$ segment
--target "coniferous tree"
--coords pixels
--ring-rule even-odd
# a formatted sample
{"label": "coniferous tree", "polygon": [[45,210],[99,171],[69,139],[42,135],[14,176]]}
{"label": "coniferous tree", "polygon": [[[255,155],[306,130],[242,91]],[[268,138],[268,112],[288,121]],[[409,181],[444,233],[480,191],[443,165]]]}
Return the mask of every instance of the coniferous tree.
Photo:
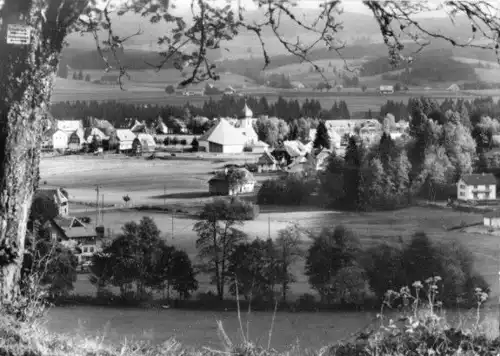
{"label": "coniferous tree", "polygon": [[84,78],[83,76],[83,72],[80,70],[78,73],[77,80],[83,80]]}
{"label": "coniferous tree", "polygon": [[313,143],[313,147],[316,149],[322,149],[324,148],[329,149],[330,147],[330,139],[328,131],[324,122],[322,121],[321,121],[318,126],[316,132],[316,136]]}
{"label": "coniferous tree", "polygon": [[74,71],[72,77],[73,80],[78,80],[78,76],[76,71]]}
{"label": "coniferous tree", "polygon": [[362,154],[355,137],[350,137],[346,150],[344,159],[345,161],[343,179],[344,177],[344,190],[345,194],[344,199],[344,207],[350,209],[357,209],[361,203],[359,193],[360,193],[361,179]]}
{"label": "coniferous tree", "polygon": [[58,71],[57,76],[60,78],[66,79],[68,76],[68,68],[66,64],[61,63],[58,68]]}

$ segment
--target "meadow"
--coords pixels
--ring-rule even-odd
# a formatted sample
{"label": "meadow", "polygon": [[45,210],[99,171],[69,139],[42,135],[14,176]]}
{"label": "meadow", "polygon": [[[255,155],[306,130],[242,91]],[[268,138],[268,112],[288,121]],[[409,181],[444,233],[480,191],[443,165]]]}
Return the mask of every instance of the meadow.
{"label": "meadow", "polygon": [[[100,157],[67,157],[42,158],[41,167],[42,182],[47,180],[47,186],[65,186],[70,194],[70,211],[77,216],[95,216],[95,208],[80,204],[74,201],[92,203],[95,198],[95,185],[99,183],[106,202],[122,204],[122,195],[127,192],[135,203],[163,205],[163,186],[167,185],[167,205],[181,203],[185,206],[199,206],[204,201],[208,201],[206,181],[213,169],[220,168],[229,158],[222,158],[193,161],[146,160],[142,158],[126,158],[118,156]],[[397,243],[400,237],[405,241],[416,231],[424,230],[436,242],[457,239],[474,252],[476,268],[492,286],[491,301],[499,294],[498,281],[498,255],[500,244],[497,236],[468,233],[449,229],[463,224],[481,223],[482,215],[455,211],[451,209],[416,206],[391,212],[354,213],[286,207],[262,207],[259,218],[244,223],[241,228],[249,237],[276,238],[279,230],[293,222],[314,233],[323,227],[344,224],[355,232],[366,247],[376,243]],[[216,347],[220,345],[215,320],[223,320],[230,337],[237,339],[239,326],[236,313],[176,310],[150,310],[90,307],[54,307],[48,314],[46,327],[53,332],[81,333],[89,336],[104,335],[105,341],[114,343],[133,338],[159,343],[174,336],[185,345]],[[300,347],[313,347],[334,342],[374,321],[374,314],[365,312],[299,313],[279,313],[276,318],[272,346],[283,350],[300,338]],[[140,211],[123,207],[103,211],[102,217],[105,227],[117,234],[127,221],[139,221],[144,215],[154,219],[168,243],[185,250],[196,263],[195,234],[192,229],[197,220],[189,215],[159,211]],[[251,313],[250,339],[266,344],[272,317],[271,313]],[[312,293],[303,272],[304,262],[298,262],[293,269],[298,281],[291,286],[290,298],[294,299],[304,293]],[[78,275],[74,294],[94,294],[95,289],[88,280],[88,275]],[[211,289],[207,276],[201,275],[199,293]],[[234,162],[250,160],[251,156],[235,157]],[[304,236],[303,249],[307,249],[310,240]]]}

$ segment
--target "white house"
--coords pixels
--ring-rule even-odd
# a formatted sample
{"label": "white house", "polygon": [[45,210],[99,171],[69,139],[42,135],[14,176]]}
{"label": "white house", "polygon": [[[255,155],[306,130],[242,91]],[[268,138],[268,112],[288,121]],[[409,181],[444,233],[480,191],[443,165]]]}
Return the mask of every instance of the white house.
{"label": "white house", "polygon": [[136,136],[131,130],[127,129],[117,129],[116,132],[116,136],[119,142],[119,147],[118,147],[120,151],[124,151],[131,150],[133,142],[136,137]]}
{"label": "white house", "polygon": [[82,120],[57,120],[57,129],[62,131],[68,134],[70,134],[74,132],[79,129],[83,130],[83,124]]}
{"label": "white house", "polygon": [[361,119],[350,119],[348,120],[327,120],[324,122],[327,129],[328,129],[329,134],[332,130],[342,137],[346,134],[353,135],[355,132],[356,127],[360,126],[368,120]]}
{"label": "white house", "polygon": [[226,119],[220,119],[218,123],[215,125],[198,139],[200,150],[206,152],[229,153],[242,153],[247,141],[247,137],[244,136],[241,131],[234,127]]}
{"label": "white house", "polygon": [[461,177],[457,184],[457,199],[465,201],[488,200],[496,200],[496,177],[492,174],[482,174],[471,174],[465,175]]}
{"label": "white house", "polygon": [[490,212],[484,215],[483,220],[483,225],[487,227],[496,228],[496,229],[500,228],[500,211],[496,211]]}
{"label": "white house", "polygon": [[379,88],[379,92],[382,94],[393,94],[394,92],[394,86],[390,85],[381,85]]}
{"label": "white house", "polygon": [[93,141],[93,137],[96,136],[98,140],[103,141],[103,140],[107,140],[110,138],[105,133],[98,128],[96,127],[90,127],[85,129],[84,136],[85,141],[89,144]]}
{"label": "white house", "polygon": [[68,134],[61,130],[56,130],[52,135],[52,143],[53,149],[60,149],[64,150],[67,149],[68,145]]}
{"label": "white house", "polygon": [[152,135],[144,133],[139,133],[137,136],[141,144],[142,150],[144,152],[154,152],[156,148],[156,143]]}

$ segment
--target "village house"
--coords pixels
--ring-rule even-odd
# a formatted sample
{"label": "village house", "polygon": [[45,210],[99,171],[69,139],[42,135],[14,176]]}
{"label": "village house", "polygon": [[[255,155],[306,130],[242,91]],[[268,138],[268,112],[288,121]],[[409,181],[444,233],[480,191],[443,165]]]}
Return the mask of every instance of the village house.
{"label": "village house", "polygon": [[75,253],[80,266],[91,261],[93,254],[101,250],[102,245],[102,241],[104,237],[104,227],[100,226],[95,227],[87,225],[77,218],[75,217],[57,217],[48,221],[44,224],[44,228],[47,228],[51,234],[51,238],[61,242],[68,246],[78,247],[77,253]]}
{"label": "village house", "polygon": [[52,148],[55,150],[66,150],[68,147],[68,136],[64,131],[60,130],[55,130],[52,135]]}
{"label": "village house", "polygon": [[257,163],[258,171],[259,173],[264,172],[270,172],[275,171],[278,169],[276,160],[270,153],[266,151],[258,158]]}
{"label": "village house", "polygon": [[84,135],[84,130],[81,128],[79,128],[73,132],[69,135],[68,144],[68,149],[72,151],[79,151],[82,147],[83,143],[85,142]]}
{"label": "village house", "polygon": [[347,134],[350,136],[354,135],[356,131],[356,127],[360,126],[367,120],[363,119],[351,119],[349,120],[325,120],[324,122],[327,129],[329,133],[332,131],[336,132],[340,137],[342,137]]}
{"label": "village house", "polygon": [[64,132],[69,136],[72,133],[79,129],[83,130],[83,124],[82,120],[57,120],[57,129],[58,129]]}
{"label": "village house", "polygon": [[481,174],[471,174],[463,175],[460,179],[457,184],[457,198],[463,201],[496,200],[496,177],[492,174],[487,174],[483,173]]}
{"label": "village house", "polygon": [[307,157],[307,162],[305,163],[306,167],[305,168],[306,170],[317,171],[322,171],[326,169],[326,165],[328,161],[328,157],[332,154],[332,150],[326,149],[322,149],[320,150],[313,150]]}
{"label": "village house", "polygon": [[162,135],[173,134],[174,132],[173,128],[169,127],[164,123],[162,118],[159,116],[156,121],[156,124],[154,128],[156,134]]}
{"label": "village house", "polygon": [[384,94],[393,94],[394,92],[394,86],[390,85],[381,85],[379,88],[379,93]]}
{"label": "village house", "polygon": [[99,81],[100,84],[111,85],[115,85],[119,84],[119,76],[115,75],[105,75],[101,77]]}
{"label": "village house", "polygon": [[109,136],[107,135],[97,127],[90,127],[85,129],[84,135],[84,139],[89,145],[94,140],[94,136],[95,136],[97,140],[101,142],[107,140],[109,140]]}
{"label": "village house", "polygon": [[485,214],[483,218],[483,226],[491,228],[496,229],[500,228],[500,211],[496,210]]}
{"label": "village house", "polygon": [[256,181],[252,174],[246,168],[237,168],[235,169],[227,169],[216,174],[213,178],[209,180],[209,193],[212,195],[228,195],[230,196],[254,192]]}
{"label": "village house", "polygon": [[145,133],[140,133],[136,136],[139,141],[141,145],[142,152],[154,152],[156,148],[156,143],[152,135]]}
{"label": "village house", "polygon": [[131,125],[130,130],[131,131],[135,134],[143,133],[147,133],[148,131],[147,126],[145,121],[139,122],[138,120],[134,120],[136,121]]}
{"label": "village house", "polygon": [[293,162],[303,157],[307,154],[307,150],[305,146],[300,141],[296,140],[294,141],[285,141],[272,151],[271,153],[278,163],[282,165],[289,165]]}
{"label": "village house", "polygon": [[45,196],[51,199],[55,203],[58,208],[58,212],[60,217],[65,217],[69,215],[69,198],[68,193],[64,190],[60,188],[38,188],[35,193],[35,199],[41,196]]}
{"label": "village house", "polygon": [[222,153],[239,153],[243,152],[247,139],[243,134],[226,120],[220,119],[218,123],[215,125],[198,139],[200,151]]}
{"label": "village house", "polygon": [[127,129],[117,129],[116,132],[116,137],[118,141],[118,150],[121,152],[128,151],[132,150],[132,146],[133,142],[136,137],[136,136],[131,130]]}
{"label": "village house", "polygon": [[269,147],[270,146],[266,143],[262,141],[258,141],[254,143],[246,146],[246,147],[250,148],[251,152],[256,153],[263,153],[268,151]]}

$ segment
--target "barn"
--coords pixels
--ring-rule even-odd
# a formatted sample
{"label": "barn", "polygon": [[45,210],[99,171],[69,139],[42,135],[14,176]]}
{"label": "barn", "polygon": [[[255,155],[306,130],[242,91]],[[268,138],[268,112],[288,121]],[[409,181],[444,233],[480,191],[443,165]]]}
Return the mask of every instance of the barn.
{"label": "barn", "polygon": [[235,169],[227,169],[217,174],[211,179],[209,181],[209,193],[212,195],[229,195],[229,196],[253,192],[255,187],[256,181],[252,174],[247,169],[241,168]]}
{"label": "barn", "polygon": [[198,139],[199,143],[199,151],[221,153],[242,153],[247,141],[246,137],[237,129],[224,119],[220,119],[219,122]]}

